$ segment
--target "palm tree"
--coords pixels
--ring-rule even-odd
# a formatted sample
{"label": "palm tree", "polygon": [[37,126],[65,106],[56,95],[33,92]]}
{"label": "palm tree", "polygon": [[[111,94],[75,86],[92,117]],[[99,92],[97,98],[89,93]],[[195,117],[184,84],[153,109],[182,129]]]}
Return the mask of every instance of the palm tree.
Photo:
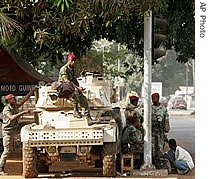
{"label": "palm tree", "polygon": [[4,8],[0,8],[0,38],[6,40],[4,39],[9,39],[9,38],[14,31],[14,29],[15,29],[20,32],[23,32],[23,28],[22,27],[17,21],[11,18],[6,14],[4,12]]}

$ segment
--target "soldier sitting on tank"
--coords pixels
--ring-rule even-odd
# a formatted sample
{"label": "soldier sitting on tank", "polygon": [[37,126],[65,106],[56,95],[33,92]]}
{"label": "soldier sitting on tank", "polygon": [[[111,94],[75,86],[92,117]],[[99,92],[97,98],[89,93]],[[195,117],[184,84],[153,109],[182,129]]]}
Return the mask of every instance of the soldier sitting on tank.
{"label": "soldier sitting on tank", "polygon": [[143,163],[144,147],[144,140],[143,135],[144,137],[144,132],[143,132],[140,134],[141,131],[139,130],[141,123],[139,118],[135,115],[133,116],[131,116],[126,120],[130,122],[129,123],[125,128],[122,135],[122,140],[121,145],[122,149],[122,153],[133,153],[134,155],[134,168],[138,170]]}
{"label": "soldier sitting on tank", "polygon": [[82,91],[85,89],[81,87],[80,87],[78,82],[76,74],[77,74],[75,66],[74,66],[77,59],[77,57],[73,54],[69,54],[67,58],[67,63],[63,66],[60,69],[58,81],[58,85],[64,83],[64,82],[67,83],[73,82],[75,89],[75,90],[72,96],[72,103],[74,107],[74,116],[78,118],[82,118],[82,115],[78,108],[78,103],[80,103],[81,107],[84,107],[85,111],[84,113],[87,118],[89,123],[91,123],[92,119],[90,115],[90,111],[87,99],[83,94]]}

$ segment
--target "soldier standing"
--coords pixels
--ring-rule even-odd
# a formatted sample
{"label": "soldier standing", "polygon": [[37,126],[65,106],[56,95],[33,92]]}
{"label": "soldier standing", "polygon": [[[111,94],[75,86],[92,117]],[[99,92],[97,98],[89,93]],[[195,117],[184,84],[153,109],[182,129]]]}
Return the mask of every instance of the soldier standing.
{"label": "soldier standing", "polygon": [[[139,97],[137,96],[133,96],[135,95],[131,96],[129,97],[130,101],[130,103],[126,106],[125,113],[125,118],[128,119],[129,117],[134,115],[134,114],[140,119],[142,117],[139,106],[138,107],[138,103]],[[130,122],[126,120],[126,126],[128,122]]]}
{"label": "soldier standing", "polygon": [[[167,133],[168,133],[170,129],[169,120],[169,115],[167,110],[165,106],[161,105],[161,104],[159,101],[159,95],[158,93],[154,93],[153,95],[152,93],[152,114],[151,118],[152,128],[152,152],[153,162],[156,166],[156,162],[155,161],[159,160],[162,155],[163,155],[164,151],[164,147],[165,141],[167,138]],[[162,167],[157,167],[160,168]]]}
{"label": "soldier standing", "polygon": [[7,173],[5,173],[4,168],[7,159],[10,153],[11,154],[12,153],[13,145],[13,140],[15,135],[20,133],[21,128],[25,125],[30,123],[29,122],[25,122],[19,123],[19,121],[18,121],[21,116],[25,114],[29,114],[32,112],[29,110],[25,110],[21,112],[19,112],[19,108],[26,102],[37,88],[36,85],[18,104],[17,101],[14,95],[13,94],[9,94],[6,96],[5,97],[6,104],[3,110],[3,121],[2,128],[3,142],[4,150],[1,156],[0,161],[0,175],[7,175]]}

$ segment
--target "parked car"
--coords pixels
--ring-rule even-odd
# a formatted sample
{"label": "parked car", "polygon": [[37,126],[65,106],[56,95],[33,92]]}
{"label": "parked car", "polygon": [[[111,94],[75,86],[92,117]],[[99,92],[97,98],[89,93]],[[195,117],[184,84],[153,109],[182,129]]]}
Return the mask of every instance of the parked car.
{"label": "parked car", "polygon": [[171,109],[172,109],[175,102],[175,100],[180,100],[185,99],[181,96],[178,96],[170,95],[170,99],[168,101],[168,108]]}
{"label": "parked car", "polygon": [[172,106],[172,109],[182,109],[187,110],[187,102],[183,99],[179,99],[175,100]]}

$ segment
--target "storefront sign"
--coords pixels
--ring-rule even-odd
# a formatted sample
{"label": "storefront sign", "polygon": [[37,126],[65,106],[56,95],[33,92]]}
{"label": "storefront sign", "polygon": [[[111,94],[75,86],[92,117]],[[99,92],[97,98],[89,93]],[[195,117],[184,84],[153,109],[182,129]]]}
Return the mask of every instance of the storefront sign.
{"label": "storefront sign", "polygon": [[10,93],[14,94],[15,95],[25,95],[30,91],[31,91],[34,86],[38,84],[36,83],[0,83],[0,95],[6,95]]}

